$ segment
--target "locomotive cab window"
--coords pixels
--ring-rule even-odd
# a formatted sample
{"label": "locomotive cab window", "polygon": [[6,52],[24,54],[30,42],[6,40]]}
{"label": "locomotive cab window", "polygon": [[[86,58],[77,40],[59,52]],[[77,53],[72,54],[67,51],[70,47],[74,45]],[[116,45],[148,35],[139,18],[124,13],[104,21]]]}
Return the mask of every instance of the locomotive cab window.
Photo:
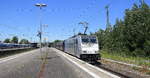
{"label": "locomotive cab window", "polygon": [[88,43],[89,41],[89,39],[87,38],[82,38],[82,42],[84,43]]}
{"label": "locomotive cab window", "polygon": [[90,42],[93,43],[97,43],[97,40],[95,39],[90,39]]}

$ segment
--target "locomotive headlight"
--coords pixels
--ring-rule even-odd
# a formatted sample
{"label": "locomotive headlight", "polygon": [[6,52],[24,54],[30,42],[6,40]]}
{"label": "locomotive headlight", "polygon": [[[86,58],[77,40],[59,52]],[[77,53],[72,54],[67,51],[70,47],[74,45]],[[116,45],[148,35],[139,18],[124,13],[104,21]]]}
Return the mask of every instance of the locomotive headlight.
{"label": "locomotive headlight", "polygon": [[83,53],[87,53],[87,51],[83,51]]}

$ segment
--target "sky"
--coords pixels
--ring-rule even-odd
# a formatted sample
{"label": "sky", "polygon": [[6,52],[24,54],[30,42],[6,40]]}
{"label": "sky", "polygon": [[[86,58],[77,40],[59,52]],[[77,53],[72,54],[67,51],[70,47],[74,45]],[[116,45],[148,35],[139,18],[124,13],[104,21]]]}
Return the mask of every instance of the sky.
{"label": "sky", "polygon": [[[49,41],[53,41],[57,39],[62,40],[66,39],[74,35],[74,33],[76,34],[79,32],[83,32],[85,28],[81,25],[79,25],[79,22],[85,22],[85,21],[89,23],[89,28],[87,32],[87,33],[99,31],[97,30],[101,29],[105,29],[106,27],[106,13],[105,6],[108,5],[111,7],[109,8],[110,14],[110,23],[114,26],[116,18],[123,19],[124,15],[125,9],[131,8],[134,3],[135,3],[139,4],[139,0],[1,0],[0,3],[1,3],[0,8],[0,41],[2,41],[6,38],[10,38],[14,36],[18,36],[20,39],[25,38],[33,42],[36,42],[40,40],[37,36],[37,32],[39,31],[39,27],[40,23],[39,24],[40,18],[40,9],[34,5],[37,3],[42,3],[47,4],[47,7],[43,7],[41,15],[42,19],[42,24],[47,26],[43,26],[43,39],[47,39]],[[150,0],[145,0],[145,1],[149,6],[150,4]],[[74,32],[72,31],[75,30]]]}

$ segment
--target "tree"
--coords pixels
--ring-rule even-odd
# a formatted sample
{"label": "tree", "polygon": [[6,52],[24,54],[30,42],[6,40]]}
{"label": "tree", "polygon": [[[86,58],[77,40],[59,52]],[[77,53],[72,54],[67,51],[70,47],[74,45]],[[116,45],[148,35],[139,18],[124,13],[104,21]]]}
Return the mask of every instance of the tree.
{"label": "tree", "polygon": [[10,39],[8,38],[4,40],[4,43],[10,43]]}
{"label": "tree", "polygon": [[104,37],[105,33],[104,30],[100,29],[99,31],[94,34],[97,36],[99,44],[99,49],[102,49],[104,45]]}
{"label": "tree", "polygon": [[137,53],[142,54],[143,52],[143,55],[146,55],[145,51],[146,53],[147,51],[146,46],[150,45],[149,44],[150,37],[149,34],[150,36],[149,30],[150,32],[150,10],[149,6],[145,3],[141,3],[141,5],[137,6],[135,3],[132,9],[127,11],[126,12],[125,20],[124,20],[126,28],[125,27],[126,35],[125,39],[126,38],[128,42],[127,47],[130,51],[130,53],[131,53],[136,56],[137,55],[139,54]]}
{"label": "tree", "polygon": [[11,41],[11,43],[18,43],[18,37],[16,36],[14,36]]}
{"label": "tree", "polygon": [[21,39],[19,43],[22,44],[29,44],[29,41],[26,39],[22,39],[22,41]]}
{"label": "tree", "polygon": [[54,43],[61,42],[61,40],[55,40]]}
{"label": "tree", "polygon": [[105,50],[107,50],[107,52],[114,53],[116,53],[114,52],[127,55],[145,57],[150,57],[150,7],[144,2],[143,1],[140,5],[134,4],[132,8],[130,9],[126,9],[125,11],[125,15],[123,20],[117,19],[115,25],[111,28],[107,28],[104,30],[100,30],[95,33],[98,37],[100,48],[100,49]]}

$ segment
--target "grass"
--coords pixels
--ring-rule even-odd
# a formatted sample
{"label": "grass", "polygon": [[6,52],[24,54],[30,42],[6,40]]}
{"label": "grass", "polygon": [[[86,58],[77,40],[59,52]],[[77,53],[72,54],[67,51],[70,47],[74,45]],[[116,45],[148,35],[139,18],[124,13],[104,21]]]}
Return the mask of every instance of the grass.
{"label": "grass", "polygon": [[150,68],[150,58],[142,57],[137,57],[127,56],[123,56],[119,54],[115,53],[114,55],[114,53],[110,53],[103,51],[101,51],[102,58],[112,59],[113,60],[120,61],[131,64],[135,64],[141,66],[145,68]]}

